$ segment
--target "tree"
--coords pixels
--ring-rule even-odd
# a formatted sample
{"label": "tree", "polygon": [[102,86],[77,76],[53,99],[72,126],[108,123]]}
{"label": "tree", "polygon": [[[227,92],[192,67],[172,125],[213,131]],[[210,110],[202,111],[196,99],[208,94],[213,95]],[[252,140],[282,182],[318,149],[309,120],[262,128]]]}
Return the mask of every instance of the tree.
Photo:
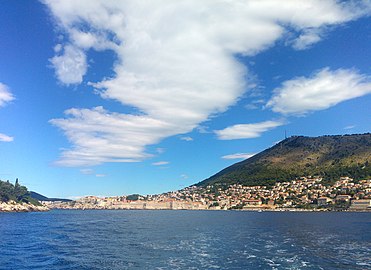
{"label": "tree", "polygon": [[140,195],[138,194],[130,194],[132,195],[128,195],[126,199],[129,200],[134,201],[138,200]]}
{"label": "tree", "polygon": [[12,184],[8,181],[5,182],[0,180],[0,201],[7,202],[11,200],[13,200],[17,202],[22,202],[31,203],[35,205],[39,205],[39,202],[31,197],[30,194],[25,186],[20,186],[19,182],[18,178],[17,178],[14,185]]}

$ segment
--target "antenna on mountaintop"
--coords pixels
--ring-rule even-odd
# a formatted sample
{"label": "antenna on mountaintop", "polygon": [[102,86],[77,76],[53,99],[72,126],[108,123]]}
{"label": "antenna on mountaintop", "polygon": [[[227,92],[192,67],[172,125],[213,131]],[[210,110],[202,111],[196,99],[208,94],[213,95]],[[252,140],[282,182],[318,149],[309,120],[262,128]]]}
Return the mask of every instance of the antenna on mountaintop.
{"label": "antenna on mountaintop", "polygon": [[287,139],[287,133],[285,129],[285,139]]}

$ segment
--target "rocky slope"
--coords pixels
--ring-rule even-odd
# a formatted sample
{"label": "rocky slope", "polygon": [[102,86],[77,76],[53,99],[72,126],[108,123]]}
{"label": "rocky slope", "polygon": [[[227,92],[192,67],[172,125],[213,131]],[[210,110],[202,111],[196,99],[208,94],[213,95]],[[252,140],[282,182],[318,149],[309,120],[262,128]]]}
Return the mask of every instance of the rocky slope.
{"label": "rocky slope", "polygon": [[0,202],[0,212],[26,212],[43,211],[47,211],[50,209],[44,206],[39,206],[27,203],[18,203],[14,201],[10,201],[6,202]]}

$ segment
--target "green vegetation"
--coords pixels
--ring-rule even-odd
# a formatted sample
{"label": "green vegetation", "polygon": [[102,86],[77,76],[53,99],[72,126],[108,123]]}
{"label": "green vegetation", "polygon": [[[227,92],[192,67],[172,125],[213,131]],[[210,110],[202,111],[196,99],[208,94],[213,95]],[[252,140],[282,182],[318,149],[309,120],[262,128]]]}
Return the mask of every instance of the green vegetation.
{"label": "green vegetation", "polygon": [[16,179],[16,181],[14,185],[8,181],[1,181],[0,179],[0,202],[7,202],[11,200],[18,202],[30,203],[34,205],[40,205],[40,204],[36,199],[32,198],[26,187],[19,184],[18,179]]}
{"label": "green vegetation", "polygon": [[209,205],[209,208],[213,207],[217,207],[220,206],[219,202],[216,201],[214,202],[213,203]]}
{"label": "green vegetation", "polygon": [[233,165],[223,170],[211,177],[197,184],[199,186],[205,186],[213,184],[234,184],[236,183],[248,186],[254,186],[259,185],[272,186],[277,182],[291,181],[303,176],[319,176],[323,178],[323,183],[330,185],[343,176],[348,176],[356,180],[362,179],[371,178],[371,133],[364,134],[335,136],[323,136],[314,138],[301,136],[293,136],[278,143],[274,146],[248,159]]}
{"label": "green vegetation", "polygon": [[127,200],[136,201],[139,199],[140,195],[138,194],[131,194],[133,195],[128,195],[126,198]]}

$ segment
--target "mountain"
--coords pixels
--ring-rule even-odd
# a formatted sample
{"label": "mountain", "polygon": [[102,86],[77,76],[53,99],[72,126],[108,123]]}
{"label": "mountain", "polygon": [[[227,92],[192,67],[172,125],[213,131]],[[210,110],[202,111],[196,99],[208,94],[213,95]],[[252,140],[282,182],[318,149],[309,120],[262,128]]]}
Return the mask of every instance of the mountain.
{"label": "mountain", "polygon": [[314,137],[294,136],[286,139],[250,158],[230,166],[207,179],[197,184],[197,186],[204,186],[212,184],[233,184],[237,183],[250,186],[259,185],[272,185],[276,182],[289,181],[302,176],[319,176],[323,177],[325,183],[331,183],[337,180],[342,176],[348,176],[356,179],[371,178],[371,133],[364,134],[342,135]]}
{"label": "mountain", "polygon": [[33,191],[30,191],[30,196],[35,199],[39,201],[61,201],[66,202],[73,201],[68,199],[53,198],[49,198]]}

